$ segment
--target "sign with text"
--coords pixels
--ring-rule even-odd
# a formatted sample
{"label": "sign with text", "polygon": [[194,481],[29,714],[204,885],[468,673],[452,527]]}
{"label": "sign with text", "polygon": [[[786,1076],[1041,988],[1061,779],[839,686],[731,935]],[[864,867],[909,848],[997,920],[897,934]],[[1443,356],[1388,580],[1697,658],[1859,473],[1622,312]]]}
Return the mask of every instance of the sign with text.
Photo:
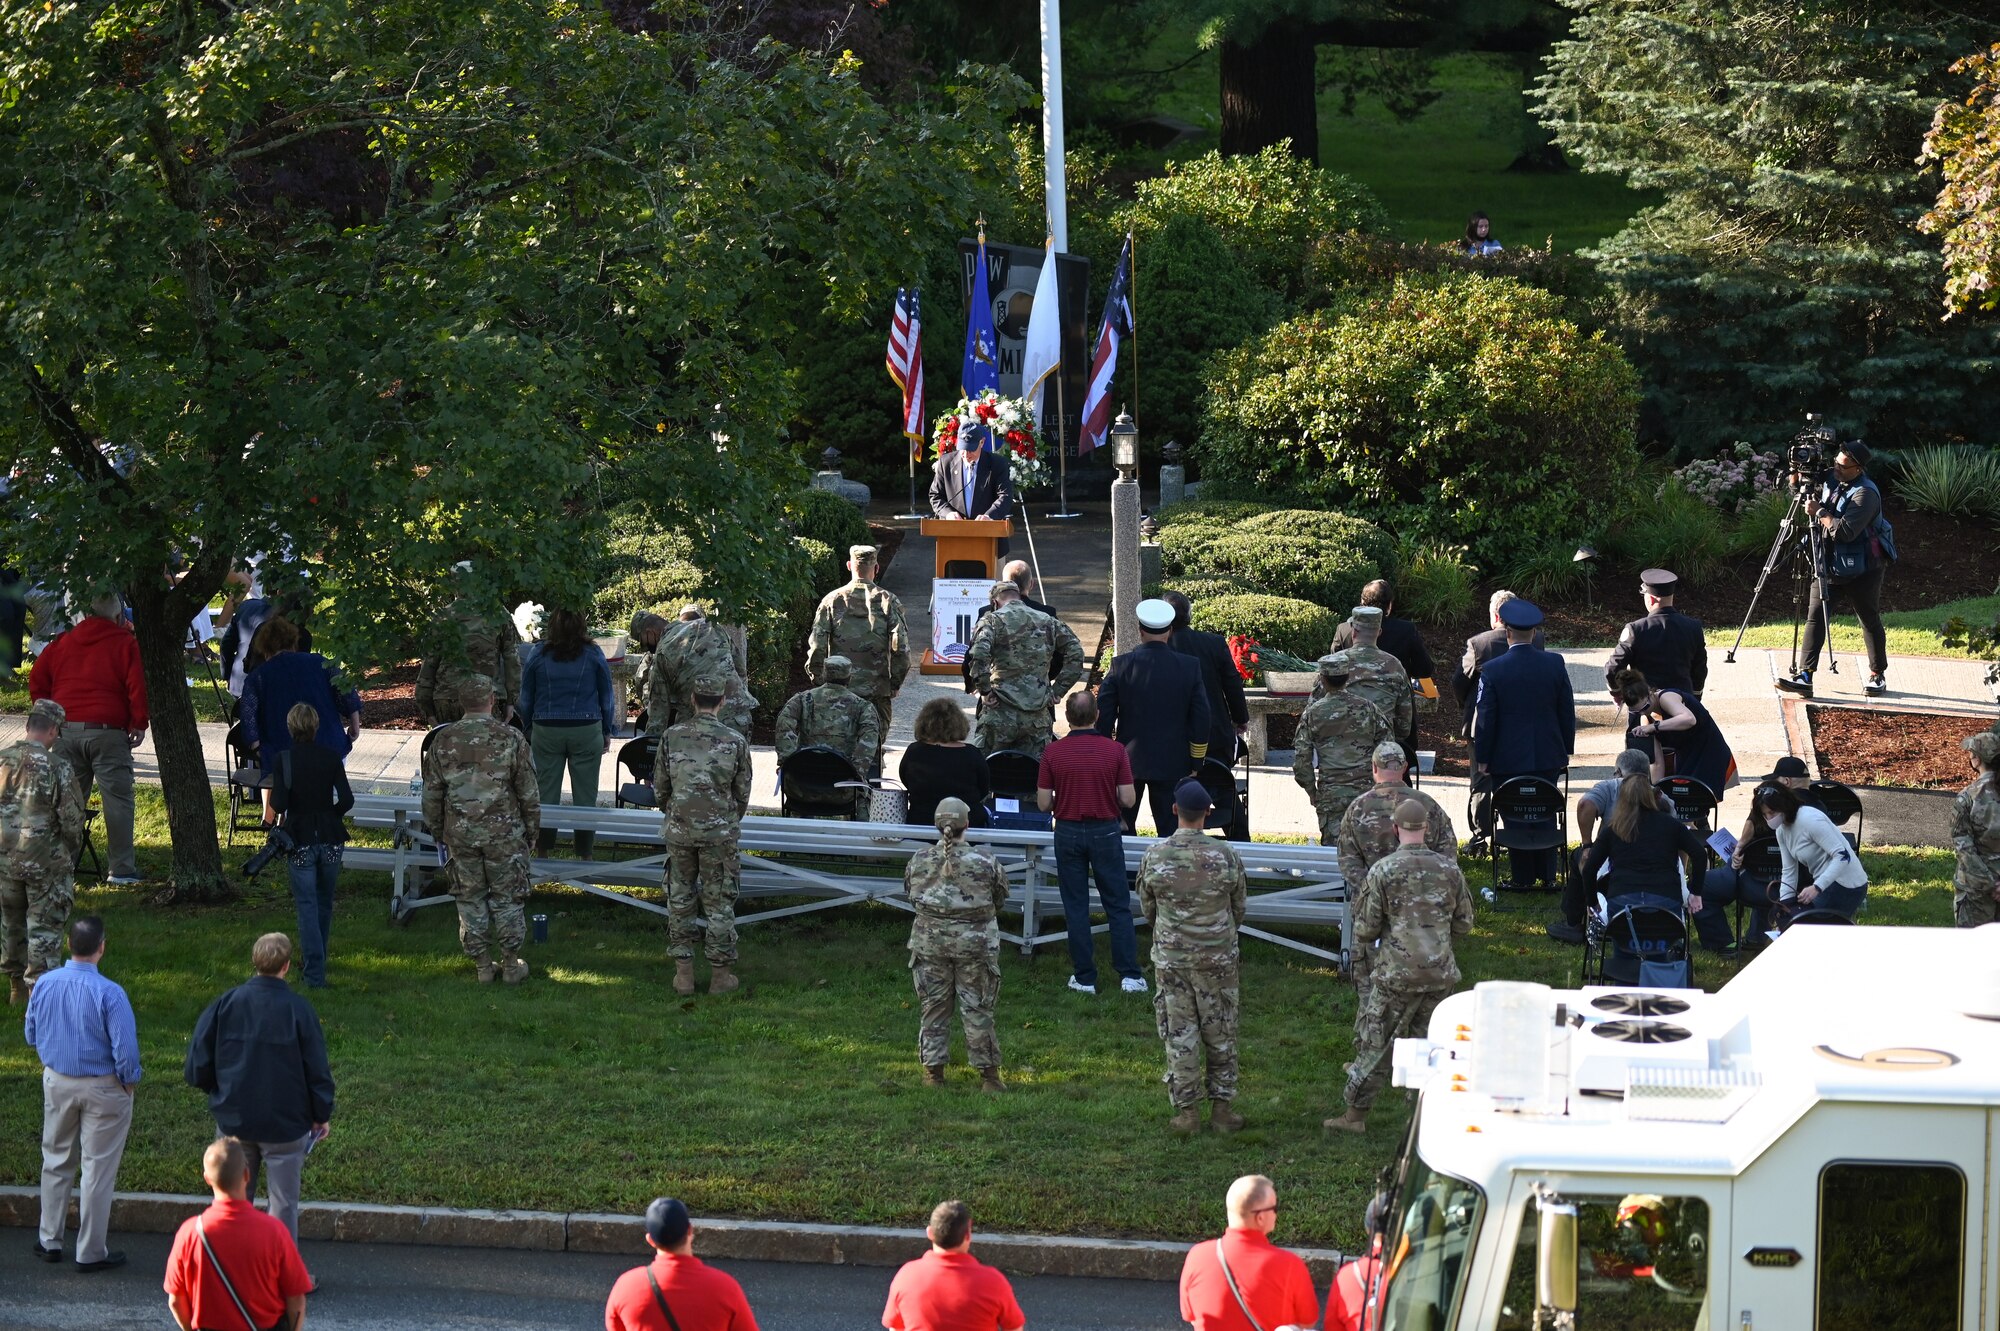
{"label": "sign with text", "polygon": [[963,662],[980,611],[990,603],[992,579],[950,579],[934,578],[931,602],[932,631],[931,636],[932,650],[937,660],[953,663]]}

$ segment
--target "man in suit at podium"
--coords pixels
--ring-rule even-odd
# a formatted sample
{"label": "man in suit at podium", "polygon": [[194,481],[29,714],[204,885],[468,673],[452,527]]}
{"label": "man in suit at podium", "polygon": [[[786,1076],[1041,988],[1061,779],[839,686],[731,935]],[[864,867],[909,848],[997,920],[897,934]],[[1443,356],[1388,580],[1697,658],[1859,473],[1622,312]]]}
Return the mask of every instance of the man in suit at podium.
{"label": "man in suit at podium", "polygon": [[[957,449],[938,458],[929,491],[929,501],[933,518],[1003,520],[1011,518],[1014,500],[1009,463],[993,449],[990,428],[981,421],[961,428]],[[997,544],[997,553],[1006,554],[1010,544],[1003,538]]]}

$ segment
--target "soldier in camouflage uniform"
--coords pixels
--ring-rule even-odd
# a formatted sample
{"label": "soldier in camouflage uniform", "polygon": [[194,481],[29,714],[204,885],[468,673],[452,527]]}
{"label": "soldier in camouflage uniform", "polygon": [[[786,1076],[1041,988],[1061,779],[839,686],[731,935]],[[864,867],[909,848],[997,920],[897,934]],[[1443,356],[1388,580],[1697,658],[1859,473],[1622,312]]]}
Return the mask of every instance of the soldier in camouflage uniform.
{"label": "soldier in camouflage uniform", "polygon": [[1155,1021],[1166,1050],[1166,1081],[1174,1114],[1168,1127],[1178,1133],[1192,1133],[1200,1126],[1199,1103],[1204,1086],[1210,1103],[1210,1128],[1219,1133],[1235,1132],[1244,1121],[1231,1107],[1238,1085],[1237,1041],[1239,1012],[1238,931],[1246,910],[1246,875],[1239,856],[1226,842],[1206,836],[1202,830],[1213,801],[1201,783],[1190,780],[1178,786],[1174,798],[1179,829],[1146,851],[1135,879],[1141,912],[1153,928],[1152,957],[1156,970]]}
{"label": "soldier in camouflage uniform", "polygon": [[31,704],[25,738],[0,751],[0,928],[4,928],[4,952],[0,952],[0,968],[9,978],[9,1004],[26,1003],[30,987],[41,974],[60,965],[63,932],[74,895],[73,865],[86,825],[85,797],[69,763],[52,751],[65,718],[63,707],[46,698]]}
{"label": "soldier in camouflage uniform", "polygon": [[718,717],[728,683],[721,674],[697,677],[691,693],[696,715],[669,728],[659,748],[655,784],[665,781],[660,793],[668,858],[666,881],[670,919],[670,948],[676,967],[674,990],[684,996],[695,992],[694,945],[697,933],[697,907],[706,923],[704,950],[711,967],[710,995],[730,993],[740,985],[732,970],[738,955],[734,908],[738,890],[738,841],[740,822],[748,808],[752,785],[752,760],[747,740]]}
{"label": "soldier in camouflage uniform", "polygon": [[494,691],[494,715],[504,722],[510,719],[520,696],[521,663],[519,649],[521,639],[511,616],[503,607],[477,596],[468,581],[472,565],[463,562],[454,569],[462,587],[450,606],[432,625],[427,636],[431,649],[422,662],[415,690],[415,702],[421,717],[430,725],[451,723],[465,714],[458,700],[464,686],[474,676],[485,677]]}
{"label": "soldier in camouflage uniform", "polygon": [[1388,720],[1373,703],[1349,691],[1343,652],[1319,659],[1319,684],[1327,690],[1325,696],[1307,705],[1297,727],[1293,773],[1298,784],[1313,796],[1321,830],[1321,845],[1336,845],[1341,821],[1349,804],[1372,785],[1371,755],[1382,740],[1395,738]]}
{"label": "soldier in camouflage uniform", "polygon": [[1364,1133],[1368,1113],[1388,1077],[1394,1039],[1424,1035],[1437,1004],[1455,988],[1460,978],[1452,940],[1470,933],[1473,922],[1472,900],[1454,855],[1441,854],[1426,845],[1429,812],[1421,801],[1406,798],[1393,813],[1400,848],[1373,865],[1355,907],[1352,940],[1357,952],[1376,947],[1368,993],[1356,1016],[1354,1060],[1347,1066],[1346,1112],[1323,1123],[1326,1129]]}
{"label": "soldier in camouflage uniform", "polygon": [[1001,1092],[1006,1089],[1000,1078],[1001,1055],[994,1016],[1000,982],[998,912],[1009,894],[1004,874],[992,858],[961,840],[970,818],[967,804],[950,796],[938,803],[934,820],[941,839],[910,858],[904,877],[905,892],[916,912],[909,940],[910,968],[920,1003],[919,1056],[927,1086],[943,1087],[949,1054],[950,1020],[955,999],[964,1031],[969,1061],[981,1071],[983,1091]]}
{"label": "soldier in camouflage uniform", "polygon": [[979,618],[966,656],[966,680],[982,701],[975,742],[983,753],[1014,749],[1036,757],[1054,739],[1051,722],[1053,704],[1077,685],[1085,671],[1084,653],[1075,633],[1059,620],[1025,604],[1014,580],[996,582],[993,593],[995,609]]}
{"label": "soldier in camouflage uniform", "polygon": [[[1401,802],[1415,800],[1428,811],[1424,845],[1456,863],[1457,843],[1449,815],[1428,795],[1404,784],[1407,768],[1403,747],[1392,739],[1378,744],[1371,759],[1375,786],[1354,800],[1343,816],[1337,841],[1342,878],[1348,889],[1350,910],[1358,909],[1358,901],[1373,865],[1395,851],[1400,844],[1392,818]],[[1365,1003],[1372,953],[1357,948],[1350,959],[1349,972],[1356,985],[1358,999]]]}
{"label": "soldier in camouflage uniform", "polygon": [[1962,741],[1980,777],[1957,796],[1951,834],[1957,853],[1957,866],[1954,876],[1954,911],[1956,924],[1963,929],[2000,920],[2000,788],[2000,733],[1990,730]]}
{"label": "soldier in camouflage uniform", "polygon": [[531,889],[529,853],[540,831],[540,800],[527,737],[493,715],[498,703],[491,680],[475,675],[461,682],[458,703],[464,717],[437,730],[426,739],[422,759],[422,811],[426,825],[450,854],[444,871],[458,911],[463,950],[476,964],[478,981],[489,984],[497,973],[508,985],[519,984],[528,976],[529,964],[519,955],[527,933],[524,904]]}
{"label": "soldier in camouflage uniform", "polygon": [[[816,609],[809,640],[806,673],[816,683],[825,682],[824,665],[830,655],[844,655],[852,662],[851,689],[876,705],[884,738],[890,726],[892,698],[901,688],[910,666],[910,640],[903,609],[898,597],[874,584],[879,562],[876,547],[868,545],[850,546],[848,565],[852,580],[823,597]],[[873,761],[863,776],[873,775],[881,762],[880,740]]]}
{"label": "soldier in camouflage uniform", "polygon": [[[1353,631],[1354,645],[1335,653],[1349,676],[1348,692],[1372,701],[1390,721],[1399,740],[1415,732],[1415,704],[1408,672],[1397,658],[1378,646],[1384,612],[1375,606],[1356,606],[1351,611],[1349,623]],[[1315,696],[1323,692],[1316,687]]]}
{"label": "soldier in camouflage uniform", "polygon": [[823,668],[828,682],[788,698],[776,721],[775,752],[781,763],[804,746],[822,745],[845,755],[858,771],[865,772],[880,746],[880,719],[873,705],[850,690],[851,663],[843,656],[828,657]]}
{"label": "soldier in camouflage uniform", "polygon": [[653,668],[658,660],[657,648],[668,627],[668,621],[661,615],[647,610],[634,613],[628,631],[627,657],[636,661],[629,682],[629,703],[643,710],[646,705]]}
{"label": "soldier in camouflage uniform", "polygon": [[730,630],[709,619],[700,605],[688,604],[681,609],[678,621],[666,630],[655,650],[645,696],[648,733],[663,736],[672,725],[693,719],[697,712],[692,699],[695,682],[705,677],[717,677],[725,683],[724,702],[717,717],[747,740],[757,699],[749,692]]}

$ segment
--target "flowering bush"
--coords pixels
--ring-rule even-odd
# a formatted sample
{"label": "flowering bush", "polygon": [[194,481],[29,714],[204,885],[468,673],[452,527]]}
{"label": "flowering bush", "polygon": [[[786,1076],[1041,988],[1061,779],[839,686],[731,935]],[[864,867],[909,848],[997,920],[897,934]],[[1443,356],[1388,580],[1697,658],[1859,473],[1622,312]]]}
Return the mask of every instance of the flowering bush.
{"label": "flowering bush", "polygon": [[976,399],[960,399],[955,407],[938,417],[933,427],[933,460],[958,450],[961,433],[976,427],[984,429],[996,453],[1007,458],[1016,494],[1047,484],[1050,478],[1049,462],[1042,457],[1031,408],[1025,400],[1002,397],[988,389]]}
{"label": "flowering bush", "polygon": [[1755,452],[1749,444],[1740,442],[1713,458],[1694,461],[1673,472],[1673,482],[1695,498],[1720,511],[1732,515],[1739,514],[1765,495],[1785,487],[1787,479],[1783,455],[1775,452],[1765,453]]}

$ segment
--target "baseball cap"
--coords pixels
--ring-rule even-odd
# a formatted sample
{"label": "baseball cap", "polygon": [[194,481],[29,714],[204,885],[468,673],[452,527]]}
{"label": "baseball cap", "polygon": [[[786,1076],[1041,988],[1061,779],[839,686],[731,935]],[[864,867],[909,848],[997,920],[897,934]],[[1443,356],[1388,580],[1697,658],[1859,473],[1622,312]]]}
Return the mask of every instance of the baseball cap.
{"label": "baseball cap", "polygon": [[1396,806],[1393,815],[1394,821],[1398,827],[1410,830],[1426,829],[1428,822],[1428,810],[1424,804],[1414,799],[1405,799]]}
{"label": "baseball cap", "polygon": [[647,1209],[645,1220],[647,1235],[662,1247],[672,1247],[679,1244],[691,1230],[691,1219],[686,1206],[679,1199],[660,1197],[653,1200]]}
{"label": "baseball cap", "polygon": [[1809,775],[1809,771],[1802,758],[1788,755],[1777,760],[1772,770],[1765,779],[1806,779]]}
{"label": "baseball cap", "polygon": [[59,727],[66,721],[66,713],[64,708],[52,699],[42,699],[34,701],[29,710],[28,719],[31,724]]}
{"label": "baseball cap", "polygon": [[1371,760],[1375,766],[1406,766],[1406,756],[1401,745],[1393,740],[1385,740],[1377,744],[1371,755]]}
{"label": "baseball cap", "polygon": [[934,813],[934,825],[941,831],[964,831],[969,824],[969,808],[966,803],[955,797],[947,797],[939,801]]}

